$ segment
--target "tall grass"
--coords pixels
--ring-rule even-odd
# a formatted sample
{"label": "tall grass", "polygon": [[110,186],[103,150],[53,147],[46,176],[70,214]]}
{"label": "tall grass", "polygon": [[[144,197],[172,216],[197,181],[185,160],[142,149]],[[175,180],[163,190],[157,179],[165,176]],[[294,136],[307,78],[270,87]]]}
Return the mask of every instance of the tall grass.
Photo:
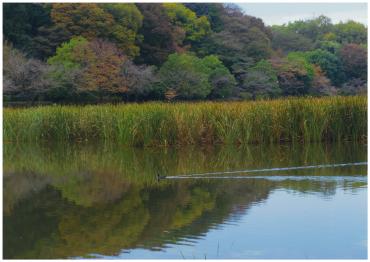
{"label": "tall grass", "polygon": [[43,106],[24,109],[4,108],[4,141],[24,142],[35,141],[70,141],[74,142],[93,141],[114,142],[124,145],[141,146],[200,144],[213,144],[217,143],[232,144],[267,143],[290,141],[299,142],[315,142],[322,141],[367,140],[367,99],[364,95],[353,97],[293,98],[268,101],[244,102],[210,102],[188,103],[155,103],[115,105],[81,106]]}

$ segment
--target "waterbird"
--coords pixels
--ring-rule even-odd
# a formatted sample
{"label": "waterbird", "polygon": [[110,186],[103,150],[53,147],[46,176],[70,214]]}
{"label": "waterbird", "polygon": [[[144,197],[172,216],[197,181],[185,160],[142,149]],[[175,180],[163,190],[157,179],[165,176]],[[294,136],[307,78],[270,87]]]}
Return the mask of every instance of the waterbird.
{"label": "waterbird", "polygon": [[157,181],[159,181],[163,179],[166,179],[166,176],[161,176],[157,171]]}

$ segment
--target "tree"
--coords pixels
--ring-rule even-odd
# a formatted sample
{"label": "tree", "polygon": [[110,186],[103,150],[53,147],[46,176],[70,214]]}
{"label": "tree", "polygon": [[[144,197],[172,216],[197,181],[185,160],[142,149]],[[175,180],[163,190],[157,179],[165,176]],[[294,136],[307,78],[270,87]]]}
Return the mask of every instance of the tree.
{"label": "tree", "polygon": [[331,81],[334,85],[339,86],[342,82],[343,84],[344,76],[342,65],[342,64],[339,58],[330,52],[319,49],[316,49],[316,50],[304,53],[307,58],[307,61],[312,64],[318,65],[322,70],[322,71]]}
{"label": "tree", "polygon": [[185,40],[192,41],[198,41],[203,37],[210,32],[210,25],[208,20],[206,16],[197,17],[195,13],[186,7],[182,4],[178,3],[162,3],[163,7],[164,7],[171,22],[175,25],[181,28],[185,31],[186,35]]}
{"label": "tree", "polygon": [[299,69],[307,75],[307,80],[310,81],[313,79],[314,75],[314,66],[306,59],[306,55],[304,53],[300,52],[292,52],[288,54],[286,58],[287,62]]}
{"label": "tree", "polygon": [[80,69],[82,70],[80,82],[81,83],[78,87],[78,92],[90,92],[99,96],[101,101],[104,96],[115,95],[120,95],[125,94],[128,90],[128,86],[121,74],[121,69],[123,64],[127,59],[117,47],[112,43],[100,39],[96,39],[89,42],[83,37],[72,38],[72,39],[57,49],[56,55],[48,60],[49,64],[54,65],[56,69],[62,70],[60,71],[53,72],[53,77],[57,80],[62,77],[66,71]]}
{"label": "tree", "polygon": [[[50,90],[48,92],[48,97],[53,101],[73,101],[77,98],[81,98],[80,94],[87,96],[91,94],[81,87],[85,84],[83,80],[86,64],[83,64],[83,60],[87,58],[82,54],[86,53],[82,50],[87,50],[88,42],[84,37],[75,37],[68,42],[64,43],[59,47],[57,49],[56,54],[47,61],[50,66],[50,70],[49,77],[52,83]],[[88,57],[92,56],[91,51]]]}
{"label": "tree", "polygon": [[115,42],[117,46],[123,49],[125,54],[131,57],[136,57],[139,53],[139,48],[136,44],[136,42],[140,42],[142,40],[142,36],[137,33],[142,25],[143,17],[141,13],[135,4],[123,3],[112,3],[108,4],[101,4],[103,9],[110,14],[111,14],[114,20],[113,28],[111,28],[109,37],[107,38],[111,41]]}
{"label": "tree", "polygon": [[327,51],[333,54],[337,54],[338,50],[341,48],[341,44],[337,43],[339,42],[331,41],[317,41],[315,44],[315,49],[320,49],[326,51]]}
{"label": "tree", "polygon": [[24,54],[10,46],[9,44],[5,43],[3,50],[3,75],[4,79],[3,86],[5,95],[10,95],[25,100],[34,100],[41,95],[45,93],[49,85],[46,77],[48,70],[47,65],[38,60],[26,58]]}
{"label": "tree", "polygon": [[122,64],[121,74],[126,84],[128,89],[127,93],[129,100],[139,100],[151,98],[160,98],[161,94],[158,85],[158,81],[157,77],[155,73],[155,69],[153,66],[139,65],[135,65],[131,60],[127,60]]}
{"label": "tree", "polygon": [[183,99],[200,99],[204,98],[211,93],[212,88],[208,80],[209,76],[207,67],[202,64],[200,59],[195,56],[190,55],[186,54],[175,54],[170,55],[168,59],[162,66],[159,71],[159,75],[164,91],[171,90],[176,92],[178,98]]}
{"label": "tree", "polygon": [[135,57],[139,52],[139,48],[135,45],[136,37],[136,32],[141,25],[142,16],[134,4],[110,4],[80,3],[54,3],[52,6],[51,17],[56,26],[63,29],[73,36],[82,36],[90,40],[97,38],[107,39],[115,43],[129,56]]}
{"label": "tree", "polygon": [[282,50],[285,54],[290,52],[293,51],[308,51],[313,49],[313,44],[312,40],[304,36],[291,31],[286,29],[284,26],[273,26],[272,29],[272,47],[276,50]]}
{"label": "tree", "polygon": [[315,66],[314,68],[315,72],[314,77],[312,81],[311,87],[308,93],[316,96],[328,96],[335,95],[337,94],[337,90],[336,88],[332,86],[331,82],[325,75],[319,66]]}
{"label": "tree", "polygon": [[347,82],[342,85],[339,90],[339,94],[342,95],[352,95],[367,94],[367,81],[363,79],[359,78],[352,78]]}
{"label": "tree", "polygon": [[121,74],[121,69],[123,64],[128,58],[112,43],[100,39],[96,39],[88,43],[87,50],[81,50],[85,53],[92,53],[91,57],[85,55],[81,56],[85,59],[81,62],[86,65],[83,78],[85,83],[83,87],[84,89],[98,94],[101,100],[103,96],[115,94],[120,95],[125,94],[128,90],[128,84],[124,80]]}
{"label": "tree", "polygon": [[276,71],[272,66],[270,62],[265,60],[261,60],[254,66],[250,68],[244,76],[242,80],[241,91],[240,95],[244,98],[250,98],[254,99],[261,98],[274,98],[278,97],[281,93],[281,89],[279,88],[279,84]]}
{"label": "tree", "polygon": [[360,23],[351,20],[346,22],[345,23],[341,22],[335,25],[334,26],[334,31],[336,35],[336,41],[342,44],[347,44],[351,43],[358,44],[363,44],[367,43],[367,30],[366,26]]}
{"label": "tree", "polygon": [[289,57],[285,58],[280,58],[276,57],[269,60],[272,65],[272,67],[276,70],[280,88],[282,89],[282,95],[287,96],[299,96],[304,95],[308,93],[314,76],[314,70],[313,66],[308,63],[298,54],[294,54]]}
{"label": "tree", "polygon": [[4,3],[3,7],[4,23],[3,27],[4,33],[4,37],[13,44],[14,47],[20,49],[29,53],[32,53],[32,44],[33,38],[38,35],[38,28],[42,26],[46,26],[51,24],[49,4],[29,3]]}
{"label": "tree", "polygon": [[58,46],[59,46],[63,43],[68,42],[68,40],[72,38],[72,34],[65,29],[65,28],[54,25],[47,25],[39,27],[38,31],[38,35],[33,38],[32,43],[32,55],[40,59],[45,60],[50,57],[54,55]]}
{"label": "tree", "polygon": [[176,53],[169,56],[169,58],[160,69],[159,75],[163,89],[163,92],[167,92],[168,96],[175,97],[182,99],[200,99],[205,98],[208,96],[214,98],[224,98],[230,96],[235,85],[235,80],[228,70],[216,56],[207,56],[202,59],[190,54],[176,54]]}
{"label": "tree", "polygon": [[52,20],[56,25],[66,29],[68,31],[74,36],[82,36],[88,39],[91,39],[99,37],[107,37],[111,31],[113,27],[113,19],[112,15],[104,11],[98,4],[92,3],[55,3],[52,5],[51,16]]}
{"label": "tree", "polygon": [[316,40],[321,40],[326,34],[333,31],[333,25],[330,18],[323,15],[320,15],[319,17],[311,19],[304,20],[300,20],[288,23],[289,24],[285,26],[289,31],[294,32],[310,39],[314,42],[318,41]]}
{"label": "tree", "polygon": [[344,70],[348,78],[356,78],[367,79],[367,49],[359,45],[355,44],[347,44],[342,47],[339,52],[344,68]]}
{"label": "tree", "polygon": [[227,98],[231,96],[236,84],[235,78],[230,72],[222,63],[217,56],[212,55],[204,57],[200,62],[207,68],[207,72],[209,76],[208,78],[212,88],[212,90],[208,97],[211,98]]}
{"label": "tree", "polygon": [[219,3],[185,3],[184,5],[191,10],[195,12],[197,16],[206,16],[208,20],[210,23],[212,31],[217,32],[221,31],[223,28],[223,23],[221,19],[221,15],[224,9],[224,8],[223,4]]}
{"label": "tree", "polygon": [[64,65],[56,64],[50,66],[48,77],[50,84],[47,90],[46,95],[47,99],[54,102],[75,102],[75,103],[91,101],[91,102],[96,101],[96,97],[89,92],[85,92],[80,88],[83,84],[83,69],[79,68],[70,68],[68,69],[63,66]]}
{"label": "tree", "polygon": [[167,59],[168,55],[177,51],[180,51],[183,40],[186,33],[178,31],[174,25],[172,25],[166,11],[162,5],[158,4],[139,3],[137,5],[144,17],[142,26],[138,32],[145,37],[139,44],[140,48],[140,56],[136,58],[136,62],[154,65],[162,65]]}
{"label": "tree", "polygon": [[262,20],[245,14],[238,5],[227,3],[165,3],[159,4],[135,3],[4,3],[4,11],[4,93],[15,99],[29,97],[33,99],[45,99],[61,102],[87,100],[120,99],[137,101],[151,99],[223,99],[240,96],[253,99],[285,96],[351,94],[361,93],[367,79],[367,26],[357,22],[350,21],[333,24],[330,18],[322,15],[311,19],[301,20],[278,26],[265,26]]}
{"label": "tree", "polygon": [[194,49],[199,56],[204,56],[212,54],[217,55],[225,65],[231,70],[233,66],[253,62],[269,57],[271,51],[270,44],[271,33],[263,24],[262,20],[249,16],[243,14],[239,9],[231,8],[226,6],[223,10],[221,17],[223,30],[219,32],[213,32],[199,43]]}
{"label": "tree", "polygon": [[212,87],[212,91],[208,97],[212,99],[215,98],[221,98],[223,99],[228,98],[232,95],[236,85],[236,82],[234,77],[226,68],[226,70],[219,68],[217,69],[216,69],[211,73],[209,77],[209,81]]}
{"label": "tree", "polygon": [[67,69],[81,68],[83,65],[82,60],[87,58],[83,56],[87,53],[83,52],[86,50],[88,43],[87,39],[83,37],[76,37],[67,42],[62,44],[57,50],[56,54],[52,57],[48,59],[48,63],[52,65],[56,65],[57,64],[62,66]]}

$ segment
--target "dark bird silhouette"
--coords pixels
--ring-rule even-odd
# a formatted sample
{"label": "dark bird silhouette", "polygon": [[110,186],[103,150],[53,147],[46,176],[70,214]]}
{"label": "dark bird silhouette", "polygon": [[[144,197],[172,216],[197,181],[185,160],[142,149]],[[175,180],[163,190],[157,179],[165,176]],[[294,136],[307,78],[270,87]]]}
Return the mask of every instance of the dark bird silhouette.
{"label": "dark bird silhouette", "polygon": [[163,179],[166,179],[166,176],[161,176],[158,172],[157,174],[157,181],[159,181]]}

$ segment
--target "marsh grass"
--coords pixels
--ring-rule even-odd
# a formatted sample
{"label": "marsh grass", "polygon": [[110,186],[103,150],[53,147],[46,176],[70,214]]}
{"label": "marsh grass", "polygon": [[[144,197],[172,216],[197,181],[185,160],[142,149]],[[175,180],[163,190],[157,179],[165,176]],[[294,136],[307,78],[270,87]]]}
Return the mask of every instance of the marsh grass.
{"label": "marsh grass", "polygon": [[3,133],[5,142],[20,142],[61,141],[79,142],[92,141],[114,142],[122,145],[137,146],[157,146],[199,144],[238,144],[261,143],[292,142],[349,141],[367,140],[367,98],[362,95],[352,97],[298,98],[283,99],[268,101],[242,102],[210,102],[188,103],[162,103],[154,102],[142,104],[72,106],[42,106],[30,108],[4,108],[4,128]]}

